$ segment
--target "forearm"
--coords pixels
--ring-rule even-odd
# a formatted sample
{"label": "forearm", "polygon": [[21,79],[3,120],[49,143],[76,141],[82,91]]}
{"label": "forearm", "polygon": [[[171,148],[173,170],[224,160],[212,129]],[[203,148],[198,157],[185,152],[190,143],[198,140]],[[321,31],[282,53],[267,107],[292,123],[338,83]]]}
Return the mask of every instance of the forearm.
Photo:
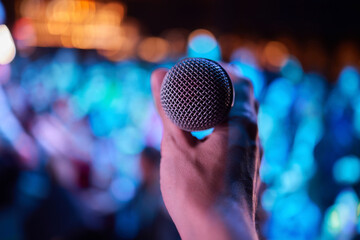
{"label": "forearm", "polygon": [[212,134],[203,140],[199,140],[193,137],[190,132],[182,131],[167,117],[161,104],[160,93],[163,80],[166,74],[166,70],[157,70],[152,76],[152,89],[155,103],[163,123],[164,128],[161,149],[162,158],[160,170],[161,190],[165,204],[182,238],[187,239],[225,240],[230,239],[258,239],[255,226],[255,212],[257,200],[257,192],[258,174],[261,156],[258,138],[257,117],[257,109],[251,82],[236,75],[232,76],[235,92],[235,98],[234,105],[227,120],[216,126]]}
{"label": "forearm", "polygon": [[183,240],[192,239],[203,239],[212,240],[225,239],[223,240],[232,239],[258,239],[255,226],[255,222],[251,219],[252,214],[245,200],[238,201],[228,198],[220,200],[212,206],[205,209],[199,208],[195,210],[184,211],[184,214],[188,213],[188,217],[184,217],[181,219],[187,219],[181,223],[176,223],[178,229]]}

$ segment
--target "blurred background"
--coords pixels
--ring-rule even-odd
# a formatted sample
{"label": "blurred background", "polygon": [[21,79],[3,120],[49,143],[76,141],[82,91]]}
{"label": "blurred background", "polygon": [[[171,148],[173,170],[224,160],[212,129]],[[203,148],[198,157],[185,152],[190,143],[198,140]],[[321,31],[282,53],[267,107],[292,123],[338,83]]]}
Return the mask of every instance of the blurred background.
{"label": "blurred background", "polygon": [[[303,1],[159,0],[0,0],[0,239],[179,239],[178,234],[162,203],[158,182],[162,127],[153,104],[150,89],[150,73],[158,67],[170,67],[183,57],[202,57],[234,64],[242,75],[253,82],[256,97],[260,103],[259,120],[260,137],[265,150],[260,173],[264,186],[261,192],[258,218],[261,237],[269,239],[360,239],[360,73],[360,31],[359,6],[353,1]],[[200,137],[205,133],[193,133]]]}

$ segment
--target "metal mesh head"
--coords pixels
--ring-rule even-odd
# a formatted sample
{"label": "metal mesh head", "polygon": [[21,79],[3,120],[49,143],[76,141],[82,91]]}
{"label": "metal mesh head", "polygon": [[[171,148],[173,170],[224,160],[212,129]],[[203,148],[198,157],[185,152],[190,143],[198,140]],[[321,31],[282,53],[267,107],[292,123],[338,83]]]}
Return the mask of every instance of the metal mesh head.
{"label": "metal mesh head", "polygon": [[161,104],[166,114],[176,126],[184,130],[191,131],[197,131],[212,128],[224,120],[230,110],[233,99],[233,90],[231,81],[225,70],[217,62],[202,58],[188,58],[179,62],[169,70],[163,81],[161,89]]}

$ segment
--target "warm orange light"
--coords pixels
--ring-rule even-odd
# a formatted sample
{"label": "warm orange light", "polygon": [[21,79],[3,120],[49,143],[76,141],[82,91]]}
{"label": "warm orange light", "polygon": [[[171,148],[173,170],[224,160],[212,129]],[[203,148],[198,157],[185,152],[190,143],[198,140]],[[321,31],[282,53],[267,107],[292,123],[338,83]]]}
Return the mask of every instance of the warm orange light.
{"label": "warm orange light", "polygon": [[125,14],[125,7],[121,3],[117,3],[113,2],[105,5],[101,8],[101,14],[98,14],[102,17],[104,22],[111,24],[120,24]]}
{"label": "warm orange light", "polygon": [[20,8],[20,13],[22,17],[27,17],[33,19],[39,18],[44,16],[45,10],[45,6],[43,1],[41,0],[25,0],[21,3]]}
{"label": "warm orange light", "polygon": [[188,31],[184,29],[174,29],[166,31],[163,35],[163,36],[167,41],[169,44],[170,50],[169,57],[175,60],[185,55],[188,35]]}
{"label": "warm orange light", "polygon": [[167,41],[165,39],[157,37],[148,37],[143,40],[140,44],[138,48],[138,54],[140,58],[146,61],[151,62],[159,62],[163,60],[167,57],[169,49],[169,45]]}
{"label": "warm orange light", "polygon": [[193,48],[194,41],[191,41],[195,38],[201,36],[206,36],[213,40],[214,41],[209,41],[208,45],[209,44],[212,44],[208,46],[208,50],[209,49],[215,48],[217,43],[216,44],[216,39],[214,35],[209,31],[205,29],[198,29],[190,33],[188,40],[189,46],[191,48]]}
{"label": "warm orange light", "polygon": [[271,42],[267,43],[264,49],[263,53],[264,59],[268,67],[277,69],[283,66],[288,58],[289,54],[287,49],[285,45],[280,42],[274,41],[269,41]]}
{"label": "warm orange light", "polygon": [[215,39],[215,36],[209,31],[205,29],[197,29],[190,33],[189,38],[188,38],[190,42],[194,37],[196,37],[200,35],[206,35],[210,37]]}
{"label": "warm orange light", "polygon": [[35,37],[35,31],[31,20],[26,18],[22,18],[15,22],[13,31],[14,37],[17,40],[22,40],[27,41]]}
{"label": "warm orange light", "polygon": [[[98,48],[98,53],[112,61],[120,61],[129,58],[134,55],[137,44],[139,40],[139,28],[136,22],[128,21],[130,22],[124,22],[121,27],[119,35],[115,38],[111,39],[111,43],[109,46],[106,41],[102,41],[102,45],[104,48]],[[105,48],[106,44],[107,48]]]}
{"label": "warm orange light", "polygon": [[99,1],[89,0],[54,0],[50,1],[36,0],[24,0],[20,6],[20,12],[21,16],[26,17],[33,30],[32,42],[23,42],[24,45],[60,47],[71,47],[85,49],[97,49],[117,51],[125,35],[122,35],[121,25],[124,17],[126,9],[123,4],[116,2],[103,3]]}
{"label": "warm orange light", "polygon": [[63,47],[68,48],[73,48],[72,41],[71,37],[69,36],[62,35],[61,38],[61,40],[60,40]]}
{"label": "warm orange light", "polygon": [[65,32],[69,29],[69,25],[65,23],[62,23],[54,21],[49,21],[47,24],[47,28],[49,33],[53,35],[57,35],[61,34]]}

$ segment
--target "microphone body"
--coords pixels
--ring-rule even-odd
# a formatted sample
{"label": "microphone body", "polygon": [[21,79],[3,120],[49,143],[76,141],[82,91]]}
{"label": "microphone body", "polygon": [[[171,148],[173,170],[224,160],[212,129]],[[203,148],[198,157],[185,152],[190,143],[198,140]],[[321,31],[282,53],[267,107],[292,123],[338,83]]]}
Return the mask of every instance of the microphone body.
{"label": "microphone body", "polygon": [[203,58],[186,58],[177,63],[169,70],[164,79],[161,88],[161,104],[165,113],[174,124],[180,128],[187,131],[200,131],[215,127],[225,119],[229,112],[233,104],[234,94],[233,86],[230,78],[225,70],[217,62]]}

